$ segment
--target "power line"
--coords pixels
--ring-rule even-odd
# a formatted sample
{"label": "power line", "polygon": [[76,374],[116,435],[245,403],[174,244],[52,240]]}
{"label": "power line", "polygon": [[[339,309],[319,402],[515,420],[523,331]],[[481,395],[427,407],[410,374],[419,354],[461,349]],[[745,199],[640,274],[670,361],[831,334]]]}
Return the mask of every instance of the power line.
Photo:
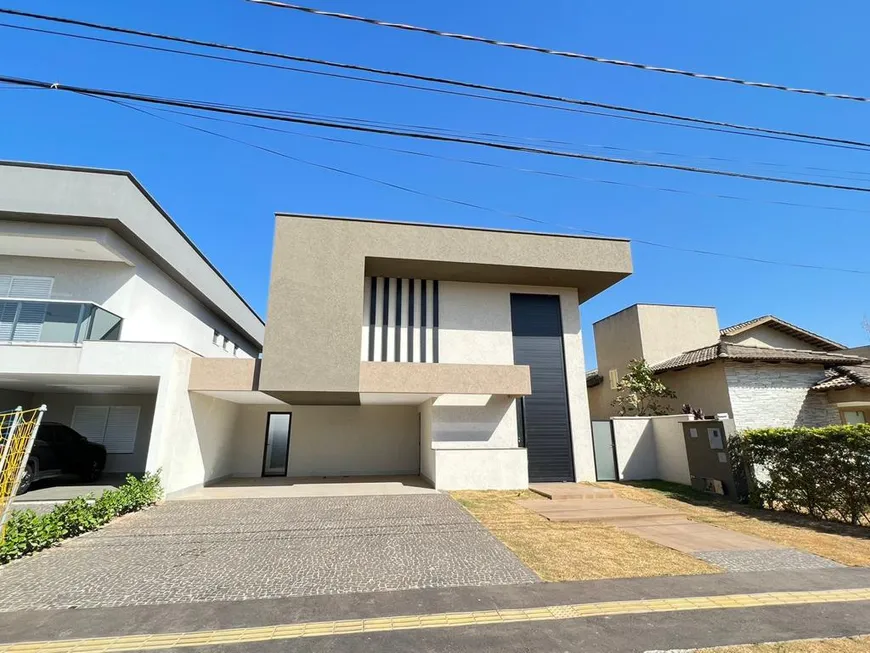
{"label": "power line", "polygon": [[418,26],[383,21],[349,14],[319,10],[307,7],[270,0],[246,0],[249,2],[302,12],[316,15],[364,23],[384,27],[479,43],[575,59],[580,59],[593,62],[706,80],[729,83],[823,97],[863,102],[870,102],[870,98],[810,89],[797,88],[766,82],[756,82],[724,76],[714,75],[606,58],[575,52],[554,50],[538,46],[500,41],[483,37],[442,31]]}
{"label": "power line", "polygon": [[181,100],[109,90],[96,89],[4,76],[0,76],[0,82],[15,83],[30,87],[50,89],[157,104],[272,120],[302,124],[318,127],[338,129],[383,135],[491,148],[500,150],[638,167],[678,171],[756,181],[857,192],[870,192],[868,187],[847,185],[754,174],[651,161],[610,157],[489,141],[485,140],[399,130],[353,124],[345,124],[333,121],[280,115],[187,100]]}
{"label": "power line", "polygon": [[[161,120],[272,154],[299,163],[367,181],[427,198],[526,221],[546,226],[562,228],[578,233],[601,237],[611,237],[604,233],[580,229],[576,227],[542,220],[519,213],[504,211],[487,206],[430,193],[333,166],[317,163],[254,143],[157,115],[140,107],[116,99],[90,95],[82,93],[84,95],[109,102]],[[870,271],[787,262],[699,249],[682,247],[640,239],[632,239],[632,242],[654,247],[671,250],[776,266],[865,275],[870,275]]]}
{"label": "power line", "polygon": [[324,136],[243,121],[217,117],[158,107],[157,111],[198,119],[243,126],[265,131],[335,143],[343,144],[449,162],[454,162],[483,167],[537,175],[573,181],[577,181],[675,194],[780,206],[816,210],[870,214],[870,209],[862,209],[774,200],[716,193],[707,193],[677,188],[647,185],[613,180],[581,176],[552,171],[503,165],[491,162],[441,155],[432,153],[385,146],[348,139]]}
{"label": "power line", "polygon": [[[96,23],[5,8],[0,8],[0,13],[98,30],[203,47],[379,75],[395,77],[481,91],[574,105],[570,107],[429,87],[279,65],[262,62],[199,53],[68,33],[7,24],[2,25],[12,28],[157,51],[169,52],[207,59],[226,61],[375,84],[518,105],[557,110],[661,125],[796,142],[848,149],[870,148],[870,143],[846,139],[718,121],[534,92],[357,65],[267,51]],[[578,109],[574,106],[589,107],[632,114],[622,115]],[[635,117],[644,115],[650,119]]]}
{"label": "power line", "polygon": [[[231,57],[218,56],[188,51],[70,33],[66,32],[14,25],[0,22],[0,27],[42,34],[60,36],[100,43],[125,46],[159,52],[177,54],[226,62],[247,64],[296,72],[318,74],[357,81],[377,81],[345,75],[337,75],[301,68],[266,63]],[[832,172],[863,175],[870,175],[870,172],[815,167],[793,166],[776,162],[756,161],[743,161],[723,157],[691,155],[673,152],[642,150],[595,144],[579,144],[584,147],[661,156],[764,166],[785,169],[808,170],[811,175],[824,178],[858,181],[868,180],[819,173]],[[479,135],[510,140],[525,140],[545,142],[561,145],[579,145],[571,142],[548,139],[539,139],[528,137],[514,137],[488,132],[473,133]],[[412,125],[401,125],[421,129],[444,132],[463,133],[456,130]],[[607,117],[622,118],[626,117],[601,112],[575,110],[582,113]],[[386,84],[421,90],[439,90],[419,86],[386,82]],[[459,93],[464,96],[487,99],[499,99],[475,94]],[[536,103],[523,103],[541,107],[560,108]],[[653,122],[673,126],[672,123]],[[383,125],[392,123],[374,123]]]}

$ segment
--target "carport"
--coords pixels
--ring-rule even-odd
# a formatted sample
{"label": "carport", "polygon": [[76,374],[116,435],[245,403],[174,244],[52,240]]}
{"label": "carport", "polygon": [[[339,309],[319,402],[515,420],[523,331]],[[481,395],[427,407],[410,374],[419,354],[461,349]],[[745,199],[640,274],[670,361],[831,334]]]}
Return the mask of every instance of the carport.
{"label": "carport", "polygon": [[145,471],[153,421],[159,377],[138,376],[72,375],[38,374],[17,375],[0,374],[0,410],[10,410],[18,406],[27,407],[48,406],[43,422],[54,422],[69,426],[91,441],[101,444],[107,448],[106,473],[123,475],[127,473],[139,474]]}

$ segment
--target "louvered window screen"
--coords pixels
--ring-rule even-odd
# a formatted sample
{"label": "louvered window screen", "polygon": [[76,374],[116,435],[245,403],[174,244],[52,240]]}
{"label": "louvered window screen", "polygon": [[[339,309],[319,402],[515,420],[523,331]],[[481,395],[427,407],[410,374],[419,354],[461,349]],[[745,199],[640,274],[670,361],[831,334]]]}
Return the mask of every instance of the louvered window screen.
{"label": "louvered window screen", "polygon": [[[34,342],[39,340],[45,319],[47,304],[39,302],[27,302],[17,303],[0,301],[0,341]],[[54,278],[46,277],[15,275],[0,275],[0,297],[36,299],[50,299]],[[13,338],[12,333],[16,318],[16,311],[18,315]]]}
{"label": "louvered window screen", "polygon": [[74,409],[72,428],[91,441],[102,444],[106,447],[107,452],[116,454],[133,453],[138,423],[140,408],[136,406],[78,406]]}

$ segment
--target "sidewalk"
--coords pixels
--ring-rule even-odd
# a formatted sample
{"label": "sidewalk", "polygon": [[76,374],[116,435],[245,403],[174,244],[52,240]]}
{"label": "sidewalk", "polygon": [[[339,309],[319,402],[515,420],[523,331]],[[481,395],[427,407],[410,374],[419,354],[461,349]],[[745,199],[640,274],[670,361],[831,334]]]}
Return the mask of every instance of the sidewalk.
{"label": "sidewalk", "polygon": [[[483,641],[506,650],[527,650],[533,640],[542,644],[533,650],[594,650],[580,646],[596,633],[597,651],[635,651],[812,637],[854,635],[870,631],[870,600],[848,601],[845,594],[811,604],[802,604],[802,594],[780,604],[759,602],[760,607],[745,607],[743,598],[726,609],[695,609],[680,601],[651,603],[635,613],[575,618],[559,616],[558,606],[693,597],[696,603],[729,595],[862,589],[870,597],[870,569],[840,568],[783,573],[771,572],[502,586],[453,588],[251,601],[180,604],[54,611],[14,612],[0,615],[1,645],[12,642],[185,632],[189,639],[211,630],[283,626],[285,630],[301,623],[421,615],[429,615],[433,624],[426,627],[424,618],[389,632],[332,635],[292,640],[294,650],[314,650],[327,645],[335,650],[405,650],[413,642],[415,650],[479,650]],[[533,616],[522,623],[498,623],[441,628],[433,622],[443,613],[513,611],[521,608]],[[247,643],[201,649],[238,651],[283,650],[289,643],[254,637]],[[547,619],[540,610],[546,606],[555,617]]]}

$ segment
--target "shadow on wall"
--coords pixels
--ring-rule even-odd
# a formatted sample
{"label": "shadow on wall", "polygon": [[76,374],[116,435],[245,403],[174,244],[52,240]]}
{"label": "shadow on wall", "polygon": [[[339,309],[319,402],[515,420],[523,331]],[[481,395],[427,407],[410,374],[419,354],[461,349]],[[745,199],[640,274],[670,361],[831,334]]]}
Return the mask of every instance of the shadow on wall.
{"label": "shadow on wall", "polygon": [[195,393],[189,393],[194,427],[202,469],[202,478],[200,482],[205,483],[228,476],[233,470],[233,443],[238,410],[238,405],[228,401]]}
{"label": "shadow on wall", "polygon": [[509,397],[490,395],[484,403],[471,397],[449,400],[441,404],[440,398],[433,407],[433,429],[437,432],[437,442],[450,442],[481,443],[490,441],[513,405],[513,399]]}
{"label": "shadow on wall", "polygon": [[658,465],[653,421],[646,417],[624,417],[612,419],[613,431],[619,469],[619,479],[624,480],[649,480],[658,478]]}

